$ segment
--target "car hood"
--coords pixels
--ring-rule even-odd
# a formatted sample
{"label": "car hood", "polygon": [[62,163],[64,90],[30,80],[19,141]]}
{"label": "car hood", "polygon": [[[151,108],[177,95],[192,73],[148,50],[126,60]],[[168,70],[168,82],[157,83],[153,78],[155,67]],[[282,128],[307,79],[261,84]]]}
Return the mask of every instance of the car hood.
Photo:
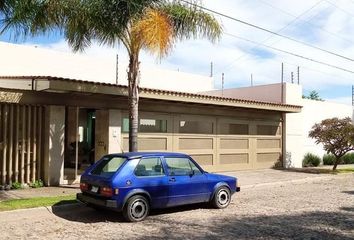
{"label": "car hood", "polygon": [[219,174],[211,173],[207,173],[208,179],[215,180],[223,181],[234,180],[238,178],[230,176]]}

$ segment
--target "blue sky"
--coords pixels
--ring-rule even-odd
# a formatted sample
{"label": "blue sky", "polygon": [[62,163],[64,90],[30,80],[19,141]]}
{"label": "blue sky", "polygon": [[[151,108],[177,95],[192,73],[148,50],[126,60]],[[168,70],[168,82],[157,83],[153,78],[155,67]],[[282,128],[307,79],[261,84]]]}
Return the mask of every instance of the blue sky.
{"label": "blue sky", "polygon": [[[229,88],[233,87],[248,86],[250,82],[250,77],[252,73],[255,84],[263,84],[276,83],[280,81],[281,62],[285,64],[284,75],[286,81],[290,82],[291,72],[296,72],[297,66],[300,66],[300,80],[306,94],[312,90],[317,90],[322,98],[347,104],[351,104],[351,87],[354,83],[354,74],[348,73],[281,53],[225,35],[218,44],[212,44],[205,40],[191,40],[176,44],[174,49],[169,56],[161,61],[157,61],[155,56],[142,54],[142,63],[157,63],[160,67],[205,75],[210,75],[210,62],[214,63],[214,75],[216,87],[220,88],[221,74],[225,73],[225,86]],[[349,57],[354,58],[354,14],[348,14],[354,11],[354,0],[301,0],[297,1],[271,0],[255,0],[251,1],[243,0],[202,0],[204,6],[226,14],[308,43]],[[222,17],[216,16],[222,22],[225,32],[309,57],[334,65],[354,71],[354,63],[305,46],[246,26]],[[35,45],[62,51],[71,51],[59,33],[16,41],[20,44]],[[87,55],[102,54],[109,54],[118,52],[124,58],[126,54],[123,48],[110,49],[95,44],[87,51]],[[0,37],[0,41],[16,42],[6,34]]]}

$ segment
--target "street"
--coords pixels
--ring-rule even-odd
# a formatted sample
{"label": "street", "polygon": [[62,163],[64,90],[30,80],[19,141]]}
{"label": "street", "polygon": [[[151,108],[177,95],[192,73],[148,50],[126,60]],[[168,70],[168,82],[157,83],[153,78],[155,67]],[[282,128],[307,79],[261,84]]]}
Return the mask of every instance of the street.
{"label": "street", "polygon": [[41,208],[0,213],[0,239],[132,239],[354,239],[354,173],[324,178],[309,178],[305,181],[297,182],[289,182],[246,187],[242,189],[240,193],[234,195],[232,203],[228,208],[221,210],[212,209],[205,205],[198,205],[155,211],[143,222],[137,223],[125,223],[120,214],[104,211],[99,212],[84,206],[79,206],[49,209]]}

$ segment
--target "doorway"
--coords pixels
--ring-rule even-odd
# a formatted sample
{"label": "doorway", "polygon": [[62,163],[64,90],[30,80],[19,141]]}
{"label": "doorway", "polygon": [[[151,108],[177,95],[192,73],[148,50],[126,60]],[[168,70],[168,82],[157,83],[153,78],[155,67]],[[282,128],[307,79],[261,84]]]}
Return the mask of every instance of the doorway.
{"label": "doorway", "polygon": [[95,162],[96,128],[96,109],[83,108],[75,107],[67,107],[66,112],[65,127],[66,125],[65,131],[64,176],[64,183],[70,184],[78,182],[82,173],[90,166]]}

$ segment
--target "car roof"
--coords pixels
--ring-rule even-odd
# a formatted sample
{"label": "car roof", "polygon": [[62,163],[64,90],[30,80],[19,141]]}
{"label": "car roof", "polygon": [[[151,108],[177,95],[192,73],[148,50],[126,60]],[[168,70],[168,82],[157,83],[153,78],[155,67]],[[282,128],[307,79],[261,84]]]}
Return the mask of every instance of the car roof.
{"label": "car roof", "polygon": [[111,155],[125,157],[129,159],[133,159],[143,157],[155,156],[172,157],[189,157],[189,155],[183,153],[169,152],[128,152],[124,153],[118,153],[108,154]]}

